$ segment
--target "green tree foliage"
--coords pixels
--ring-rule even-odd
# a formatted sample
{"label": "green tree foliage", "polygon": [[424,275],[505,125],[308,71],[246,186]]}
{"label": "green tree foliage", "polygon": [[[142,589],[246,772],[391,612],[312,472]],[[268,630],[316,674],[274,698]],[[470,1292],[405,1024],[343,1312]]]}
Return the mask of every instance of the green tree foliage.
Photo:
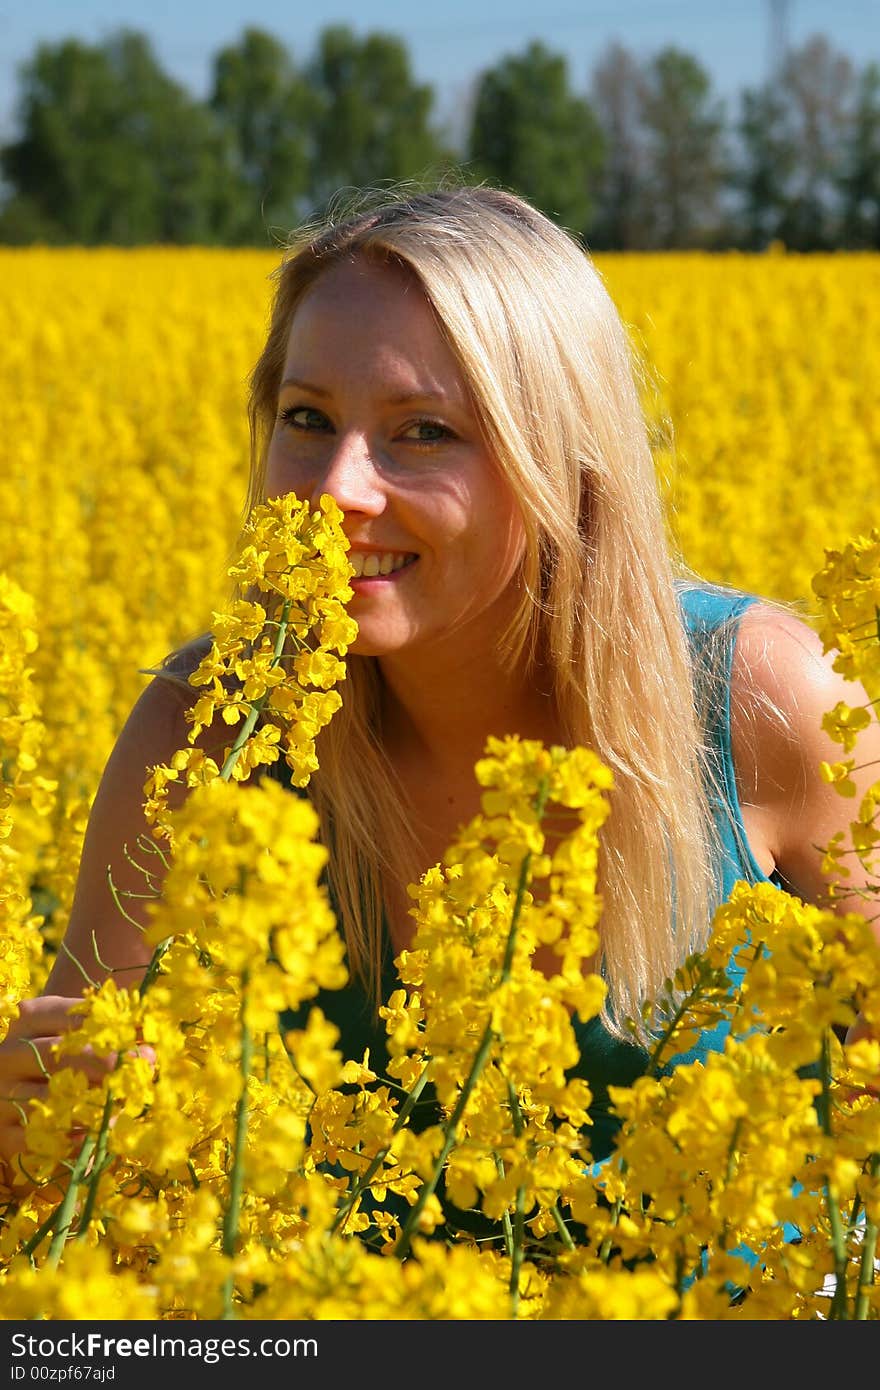
{"label": "green tree foliage", "polygon": [[416,183],[445,168],[453,159],[430,126],[434,94],[432,88],[414,81],[406,46],[397,38],[376,32],[360,39],[347,26],[330,26],[322,32],[309,74],[316,104],[313,134],[310,190],[313,202],[318,206],[344,188],[410,180]]}
{"label": "green tree foliage", "polygon": [[304,74],[297,69],[284,46],[274,37],[258,28],[246,28],[238,43],[224,48],[215,56],[210,106],[228,138],[231,164],[228,175],[234,188],[234,210],[229,231],[231,239],[243,242],[258,242],[289,231],[301,215],[309,197],[313,123],[317,104],[314,90]]}
{"label": "green tree foliage", "polygon": [[780,87],[784,97],[788,125],[795,156],[790,188],[780,234],[787,245],[799,250],[830,249],[836,242],[839,224],[839,180],[842,148],[850,131],[850,99],[854,84],[854,69],[848,58],[835,50],[824,36],[816,35],[790,54],[781,75]]}
{"label": "green tree foliage", "polygon": [[722,141],[724,126],[723,105],[713,95],[710,77],[696,59],[675,47],[667,47],[657,54],[646,66],[642,100],[642,118],[646,136],[646,188],[651,215],[650,233],[653,244],[661,248],[684,247],[703,244],[711,238],[719,222],[718,197],[726,163]]}
{"label": "green tree foliage", "polygon": [[641,65],[623,45],[614,42],[605,51],[593,69],[590,90],[590,100],[603,132],[604,155],[596,182],[596,204],[588,233],[589,242],[594,248],[635,249],[645,245],[650,211],[645,205],[646,163],[647,156],[642,118],[645,79]]}
{"label": "green tree foliage", "polygon": [[30,220],[36,234],[49,240],[82,243],[200,242],[221,239],[228,213],[223,180],[225,153],[210,114],[162,71],[145,35],[123,30],[99,46],[90,46],[72,39],[41,45],[23,71],[20,110],[21,137],[3,150],[3,174],[18,196],[5,211],[12,225],[24,230]]}
{"label": "green tree foliage", "polygon": [[478,83],[468,143],[468,158],[474,172],[528,198],[561,224],[578,233],[586,231],[594,209],[594,187],[604,154],[601,128],[588,101],[571,92],[566,60],[537,41],[530,43],[522,55],[508,57],[484,73]]}
{"label": "green tree foliage", "polygon": [[741,152],[731,180],[741,197],[740,222],[740,240],[746,250],[763,250],[770,242],[779,239],[785,223],[790,184],[796,165],[796,152],[786,120],[786,109],[782,94],[775,86],[769,84],[763,87],[743,91],[740,100],[740,112],[737,127]]}
{"label": "green tree foliage", "polygon": [[253,25],[215,55],[208,99],[199,102],[163,71],[145,35],[125,29],[94,45],[71,38],[38,46],[20,70],[16,136],[0,150],[0,242],[272,244],[338,194],[378,185],[431,182],[452,169],[459,180],[485,180],[516,190],[598,250],[737,246],[758,250],[777,239],[796,250],[880,246],[880,63],[859,71],[820,34],[790,53],[773,80],[742,93],[730,128],[707,73],[691,55],[671,46],[640,60],[617,42],[598,61],[584,96],[571,89],[565,58],[536,41],[482,73],[460,111],[455,150],[435,126],[433,87],[415,81],[405,43],[390,34],[357,35],[344,24],[324,28],[312,53],[299,61],[272,35]]}

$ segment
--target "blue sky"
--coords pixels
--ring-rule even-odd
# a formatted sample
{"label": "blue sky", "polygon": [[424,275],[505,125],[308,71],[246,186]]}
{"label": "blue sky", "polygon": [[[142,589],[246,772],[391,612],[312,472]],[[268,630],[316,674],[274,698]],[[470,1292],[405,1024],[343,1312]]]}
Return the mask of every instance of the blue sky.
{"label": "blue sky", "polygon": [[[321,3],[307,7],[283,0],[150,0],[0,0],[0,135],[9,136],[13,119],[17,66],[29,57],[38,42],[73,37],[96,43],[122,25],[148,33],[164,68],[198,97],[206,94],[213,56],[219,48],[237,39],[248,23],[266,30],[280,39],[300,62],[309,58],[321,29],[342,22],[361,35],[374,31],[391,33],[405,40],[417,78],[435,86],[438,114],[453,117],[477,74],[506,54],[521,51],[535,37],[567,57],[572,86],[585,91],[592,66],[610,41],[619,41],[643,58],[672,43],[694,54],[708,70],[720,95],[729,97],[764,78],[769,63],[772,0],[579,0],[544,0],[448,0],[429,7],[414,0],[360,0],[356,3]],[[820,31],[858,64],[880,59],[880,0],[775,0],[784,16],[784,31],[793,47]]]}

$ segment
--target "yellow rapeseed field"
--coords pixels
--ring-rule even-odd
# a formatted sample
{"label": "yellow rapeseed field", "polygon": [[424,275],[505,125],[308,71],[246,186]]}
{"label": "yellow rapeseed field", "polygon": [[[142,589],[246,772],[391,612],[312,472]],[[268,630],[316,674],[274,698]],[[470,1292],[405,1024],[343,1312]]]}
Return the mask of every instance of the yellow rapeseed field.
{"label": "yellow rapeseed field", "polygon": [[[750,1292],[757,1317],[826,1316],[824,1275],[839,1280],[832,1316],[845,1316],[848,1268],[871,1266],[880,1211],[877,1109],[858,1103],[865,1077],[876,1075],[876,1052],[846,1060],[846,1128],[818,1135],[810,1089],[793,1080],[812,1052],[807,1021],[820,1028],[830,969],[842,1001],[859,988],[875,992],[880,968],[865,920],[849,919],[848,967],[828,964],[839,947],[841,920],[770,890],[742,891],[721,915],[717,953],[723,963],[741,927],[766,944],[787,990],[777,990],[768,971],[756,970],[741,1044],[716,1064],[618,1101],[633,1123],[621,1173],[631,1172],[635,1197],[620,1188],[620,1210],[641,1213],[641,1195],[654,1193],[658,1220],[621,1226],[635,1263],[650,1253],[651,1269],[598,1271],[584,1261],[561,1261],[571,1278],[499,1277],[498,1259],[426,1242],[401,1265],[349,1242],[372,1219],[357,1207],[381,1163],[380,1189],[395,1183],[411,1207],[400,1261],[438,1219],[432,1185],[411,1186],[437,1156],[422,1140],[390,1126],[365,1063],[343,1068],[321,1016],[289,1035],[296,1047],[296,1069],[278,1045],[277,1012],[308,997],[301,959],[315,959],[328,980],[339,972],[331,918],[315,886],[322,855],[307,806],[271,782],[243,799],[223,776],[191,797],[175,831],[173,872],[150,941],[163,952],[189,913],[211,934],[193,956],[186,940],[171,948],[178,972],[174,992],[125,993],[111,979],[78,1031],[105,1051],[108,1037],[156,1040],[161,1068],[112,1044],[126,1060],[115,1090],[82,1096],[63,1079],[46,1114],[37,1114],[34,1152],[43,1153],[45,1185],[0,1227],[0,1265],[11,1317],[697,1318],[737,1315],[726,1281],[742,1272],[724,1242],[790,1220],[804,1232],[802,1249],[767,1247],[768,1277]],[[230,594],[228,568],[238,542],[247,477],[246,383],[265,330],[277,253],[210,250],[0,250],[0,423],[6,452],[5,525],[0,533],[0,1030],[46,969],[45,939],[57,941],[67,921],[86,820],[101,770],[147,672],[173,645],[209,625]],[[876,699],[878,346],[864,331],[880,287],[880,255],[618,255],[598,259],[643,364],[643,392],[672,537],[685,559],[708,578],[794,602],[830,634]],[[604,815],[601,771],[584,750],[553,750],[557,802],[578,806],[583,839],[561,894],[592,922],[596,907],[589,864]],[[587,1170],[559,1168],[548,1130],[534,1146],[545,1165],[528,1176],[535,1191],[560,1190],[575,1219],[600,1234],[609,1197]],[[528,980],[518,978],[499,1032],[508,1096],[519,1094],[516,1067],[562,1054],[564,1039],[516,1031],[538,1005],[521,1006]],[[549,771],[545,750],[498,745],[487,784],[531,807]],[[467,1206],[480,1187],[507,1210],[509,1175],[493,1164],[449,1169]],[[92,1107],[67,1194],[48,1216],[58,1140],[84,1126],[78,1106]],[[466,1065],[484,1002],[478,972],[463,984],[456,964],[459,1040]],[[341,1153],[358,1153],[365,1171],[334,1216],[334,1188],[311,1170]],[[547,1106],[578,1128],[584,1096],[547,1083]],[[857,828],[862,853],[873,852],[880,785],[865,799]],[[449,903],[477,902],[481,859],[467,856],[473,886],[455,876]],[[480,1124],[508,1113],[489,1084],[473,1101]],[[861,1273],[852,1316],[875,1316],[877,1291]],[[287,911],[271,895],[293,892],[305,905],[294,929],[275,930]],[[718,1244],[715,1279],[688,1285],[703,1249]],[[422,886],[426,919],[446,907],[439,874]],[[354,1103],[337,1087],[362,1086],[368,1123],[362,1132],[346,1107]],[[391,1024],[404,1034],[413,1021],[396,993],[390,1002]],[[754,1037],[753,1010],[773,1006],[766,1039]],[[446,1046],[451,1036],[442,995],[430,1003]],[[89,1188],[81,1228],[72,1237],[73,1198]],[[510,1135],[480,1130],[487,1152],[501,1153]],[[677,1131],[667,1164],[650,1140]],[[544,1238],[558,1226],[549,1204],[535,1234]],[[852,711],[837,714],[853,735],[868,717]],[[815,1212],[834,1211],[830,1241]],[[307,1115],[312,1145],[300,1168],[291,1145],[303,1158]],[[731,1164],[735,1136],[750,1162]],[[204,981],[215,951],[215,994]],[[506,924],[509,905],[500,889],[498,919]],[[868,1214],[863,1256],[857,1216]],[[473,984],[473,1017],[460,1006]],[[264,1038],[251,1067],[252,1033]]]}
{"label": "yellow rapeseed field", "polygon": [[[130,250],[0,250],[0,435],[5,453],[4,525],[0,534],[0,571],[32,597],[39,647],[32,657],[35,693],[47,731],[40,772],[58,782],[54,816],[19,831],[39,858],[39,879],[60,905],[58,929],[73,882],[86,812],[116,732],[147,677],[140,673],[179,640],[206,625],[225,592],[225,568],[238,531],[247,471],[246,381],[263,336],[278,252],[156,248]],[[811,605],[810,582],[828,546],[838,546],[876,521],[876,462],[880,440],[880,344],[864,332],[880,288],[880,255],[830,255],[604,255],[598,261],[645,366],[645,396],[658,468],[670,505],[670,525],[688,561],[708,577]]]}

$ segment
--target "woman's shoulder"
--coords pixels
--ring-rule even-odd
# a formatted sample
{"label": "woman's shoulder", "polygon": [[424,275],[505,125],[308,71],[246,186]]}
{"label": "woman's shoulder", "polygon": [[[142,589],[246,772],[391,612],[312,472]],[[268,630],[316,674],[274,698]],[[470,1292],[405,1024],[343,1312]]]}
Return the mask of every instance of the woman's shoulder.
{"label": "woman's shoulder", "polygon": [[[820,766],[842,758],[841,749],[824,727],[824,717],[838,704],[867,705],[867,693],[834,670],[834,651],[826,651],[818,634],[804,619],[769,602],[752,604],[740,623],[734,658],[731,685],[731,731],[734,760],[743,803],[752,807],[753,818],[763,826],[765,839],[784,878],[802,895],[815,902],[823,887],[820,850],[848,818],[850,807],[842,805],[837,790],[822,779]],[[864,762],[880,756],[880,728],[874,720],[864,735]],[[860,791],[864,780],[870,771],[859,776]]]}
{"label": "woman's shoulder", "polygon": [[841,683],[833,668],[832,657],[825,653],[818,635],[793,605],[773,600],[754,592],[714,583],[687,580],[677,584],[679,606],[686,629],[696,646],[720,644],[731,653],[730,678],[734,694],[751,691],[771,697],[778,708],[811,694],[820,700]]}
{"label": "woman's shoulder", "polygon": [[135,701],[121,732],[114,751],[117,757],[133,760],[136,766],[164,763],[189,742],[190,723],[187,714],[199,693],[189,682],[189,678],[209,650],[211,643],[211,634],[200,634],[176,648],[155,665],[141,668],[140,674],[150,678]]}
{"label": "woman's shoulder", "polygon": [[742,701],[748,702],[750,694],[768,700],[795,725],[812,720],[817,712],[823,713],[846,694],[848,684],[834,668],[834,653],[826,652],[816,631],[795,611],[759,598],[743,612],[739,623],[733,667],[733,686]]}

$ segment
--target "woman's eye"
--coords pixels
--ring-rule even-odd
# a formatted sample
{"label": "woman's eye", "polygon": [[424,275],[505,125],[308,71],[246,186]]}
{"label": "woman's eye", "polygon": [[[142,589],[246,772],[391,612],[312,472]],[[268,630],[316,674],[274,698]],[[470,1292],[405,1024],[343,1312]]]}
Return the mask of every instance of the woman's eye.
{"label": "woman's eye", "polygon": [[320,411],[314,408],[306,406],[290,406],[279,411],[278,419],[283,423],[298,429],[309,431],[326,429],[328,425],[327,417]]}
{"label": "woman's eye", "polygon": [[438,421],[427,419],[416,421],[406,427],[402,432],[403,437],[412,442],[425,444],[437,442],[443,439],[454,438],[453,431]]}

